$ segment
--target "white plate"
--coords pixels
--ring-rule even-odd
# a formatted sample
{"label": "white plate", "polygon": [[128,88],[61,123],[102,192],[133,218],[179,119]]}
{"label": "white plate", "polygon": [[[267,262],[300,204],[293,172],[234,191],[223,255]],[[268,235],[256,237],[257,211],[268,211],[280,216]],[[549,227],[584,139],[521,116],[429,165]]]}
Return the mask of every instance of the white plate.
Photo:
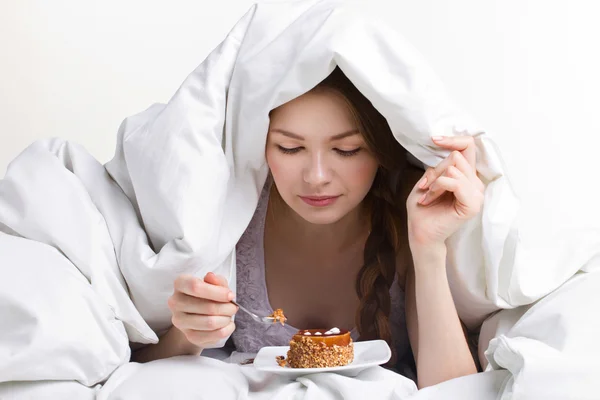
{"label": "white plate", "polygon": [[255,358],[253,363],[255,368],[259,370],[285,375],[293,378],[304,375],[322,372],[333,372],[348,376],[355,376],[363,370],[372,366],[380,365],[385,363],[391,358],[391,351],[387,343],[382,340],[374,340],[370,341],[354,342],[354,360],[349,364],[344,366],[320,368],[298,368],[282,367],[277,364],[276,357],[281,356],[287,357],[287,352],[290,346],[281,346],[265,347],[260,349]]}

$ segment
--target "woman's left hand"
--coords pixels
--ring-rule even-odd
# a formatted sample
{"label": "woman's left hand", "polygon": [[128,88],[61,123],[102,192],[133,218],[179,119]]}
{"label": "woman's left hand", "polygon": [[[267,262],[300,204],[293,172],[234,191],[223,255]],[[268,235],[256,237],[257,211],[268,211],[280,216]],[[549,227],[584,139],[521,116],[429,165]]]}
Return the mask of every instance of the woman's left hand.
{"label": "woman's left hand", "polygon": [[476,158],[476,149],[473,136],[463,136],[431,138],[436,145],[452,150],[451,154],[443,160],[434,168],[429,168],[412,190],[407,199],[408,233],[411,246],[426,247],[444,245],[445,240],[460,228],[462,224],[479,213],[483,203],[485,186],[478,176],[475,168]]}

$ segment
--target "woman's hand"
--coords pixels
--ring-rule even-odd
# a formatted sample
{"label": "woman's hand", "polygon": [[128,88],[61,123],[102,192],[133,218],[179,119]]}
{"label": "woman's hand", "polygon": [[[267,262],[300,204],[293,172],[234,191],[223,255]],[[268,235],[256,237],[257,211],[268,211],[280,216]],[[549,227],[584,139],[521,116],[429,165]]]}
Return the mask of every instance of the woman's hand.
{"label": "woman's hand", "polygon": [[429,168],[412,190],[407,199],[408,233],[411,249],[445,248],[445,240],[456,231],[465,222],[479,213],[483,203],[485,186],[478,176],[475,168],[476,156],[476,149],[473,137],[469,136],[431,138],[435,144],[453,151],[447,158],[443,160],[434,168]]}
{"label": "woman's hand", "polygon": [[237,312],[237,307],[229,301],[233,299],[233,294],[229,288],[226,279],[209,272],[203,280],[187,275],[180,276],[174,281],[175,292],[168,300],[168,305],[173,315],[172,320],[173,326],[179,330],[191,344],[201,349],[210,347],[231,334],[236,329],[231,317]]}

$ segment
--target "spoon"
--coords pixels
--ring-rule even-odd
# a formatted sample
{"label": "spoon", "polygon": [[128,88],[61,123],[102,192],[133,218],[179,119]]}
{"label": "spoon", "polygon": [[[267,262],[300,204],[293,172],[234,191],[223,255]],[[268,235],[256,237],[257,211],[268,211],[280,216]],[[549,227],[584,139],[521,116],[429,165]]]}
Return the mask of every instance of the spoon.
{"label": "spoon", "polygon": [[232,303],[238,307],[249,315],[251,316],[251,318],[258,322],[271,325],[275,322],[275,318],[273,317],[263,316],[259,316],[256,314],[250,311],[233,300],[231,300],[231,304]]}

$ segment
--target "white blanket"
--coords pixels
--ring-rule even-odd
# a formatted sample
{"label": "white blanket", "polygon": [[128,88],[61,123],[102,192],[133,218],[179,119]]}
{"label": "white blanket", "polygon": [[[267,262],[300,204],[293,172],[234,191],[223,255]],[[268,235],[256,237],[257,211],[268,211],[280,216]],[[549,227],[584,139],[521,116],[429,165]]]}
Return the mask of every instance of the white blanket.
{"label": "white blanket", "polygon": [[[225,39],[183,83],[167,105],[158,104],[125,120],[120,128],[115,158],[103,166],[79,146],[56,138],[35,142],[13,161],[0,185],[0,378],[0,393],[36,391],[46,381],[63,381],[92,388],[106,398],[122,398],[122,393],[176,390],[165,375],[173,369],[188,377],[197,393],[219,381],[232,383],[231,393],[262,395],[256,388],[263,388],[275,398],[364,398],[363,393],[381,393],[381,398],[407,398],[413,391],[412,382],[376,367],[355,379],[323,374],[285,384],[274,377],[257,376],[254,370],[204,358],[165,360],[143,366],[129,363],[129,342],[152,343],[170,326],[170,314],[166,304],[175,277],[184,272],[203,276],[208,270],[226,276],[235,288],[235,245],[250,220],[267,174],[264,149],[269,110],[309,90],[338,65],[387,119],[397,140],[424,165],[435,165],[448,154],[430,144],[430,135],[475,135],[479,156],[476,164],[486,188],[483,211],[449,239],[448,272],[459,314],[471,329],[479,326],[492,312],[503,310],[484,323],[480,343],[481,358],[488,372],[418,392],[415,398],[437,398],[475,386],[504,398],[538,398],[535,393],[591,398],[600,369],[587,354],[594,350],[600,333],[599,317],[591,311],[599,302],[600,233],[559,230],[554,243],[522,243],[517,224],[518,201],[512,190],[499,153],[489,133],[457,109],[420,55],[395,31],[376,21],[371,21],[342,2],[314,0],[260,4],[251,8]],[[31,386],[15,385],[11,381],[31,382]]]}

